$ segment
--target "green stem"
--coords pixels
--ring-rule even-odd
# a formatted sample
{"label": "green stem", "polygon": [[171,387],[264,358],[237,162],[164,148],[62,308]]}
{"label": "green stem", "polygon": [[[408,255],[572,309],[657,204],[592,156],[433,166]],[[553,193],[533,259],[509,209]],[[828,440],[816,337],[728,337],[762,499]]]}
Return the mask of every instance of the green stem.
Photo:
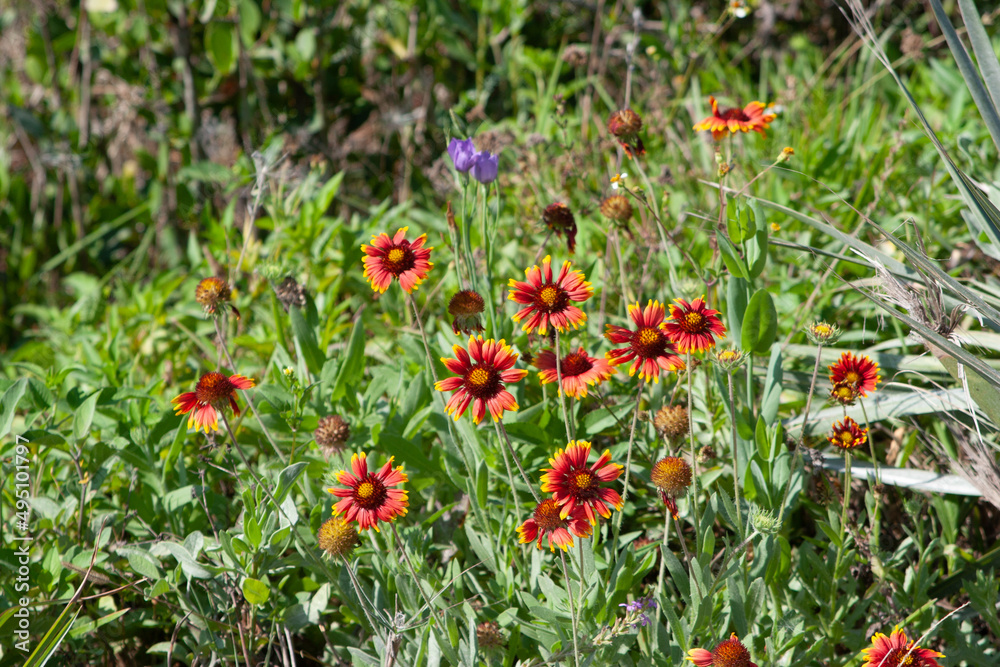
{"label": "green stem", "polygon": [[689,423],[689,437],[692,460],[692,483],[690,501],[695,531],[695,552],[700,554],[700,524],[697,504],[698,482],[699,475],[697,459],[697,446],[695,434],[692,404],[692,356],[689,350],[686,356],[687,390],[687,408]]}
{"label": "green stem", "polygon": [[425,603],[430,618],[434,618],[434,612],[432,603],[424,591],[421,584],[422,579],[417,575],[410,560],[403,543],[398,534],[395,521],[390,520],[389,524],[397,546],[402,554],[405,562],[410,573],[413,578],[413,582],[418,589]]}
{"label": "green stem", "polygon": [[848,532],[846,527],[848,518],[849,503],[851,490],[851,455],[849,451],[845,451],[845,480],[843,490],[843,502],[840,520],[840,526],[841,540],[838,546],[837,551],[834,570],[832,574],[833,578],[830,599],[830,604],[832,609],[836,598],[838,587],[836,583],[844,549],[846,543]]}
{"label": "green stem", "polygon": [[559,399],[566,432],[567,444],[573,440],[568,412],[566,404],[565,392],[563,391],[561,367],[561,350],[559,328],[554,326],[555,336],[555,352],[557,376],[557,392]]}
{"label": "green stem", "polygon": [[570,580],[564,552],[561,549],[559,553],[567,591],[567,596],[569,603],[571,614],[573,638],[573,647],[574,663],[575,667],[579,667],[580,663],[580,656],[577,637],[578,633],[578,617],[576,611],[576,607],[572,593]]}
{"label": "green stem", "polygon": [[799,444],[796,448],[790,471],[788,482],[786,483],[779,511],[778,520],[779,527],[782,523],[796,467],[802,455],[802,452],[808,432],[808,421],[810,413],[811,404],[814,394],[819,370],[821,366],[821,352],[823,346],[821,342],[817,347],[816,359],[810,385],[804,412]]}
{"label": "green stem", "polygon": [[[536,503],[542,502],[538,494],[527,475],[516,452],[513,447],[502,420],[497,420],[493,422],[498,434],[504,441],[520,472],[521,477],[531,492],[534,498]],[[516,493],[516,491],[512,486],[512,492]]]}
{"label": "green stem", "polygon": [[744,532],[744,527],[742,516],[740,493],[740,470],[738,460],[738,444],[736,430],[736,412],[733,379],[732,371],[728,371],[727,376],[731,415],[731,427],[733,456],[734,476],[735,503],[736,507],[738,528],[738,535],[743,536]]}

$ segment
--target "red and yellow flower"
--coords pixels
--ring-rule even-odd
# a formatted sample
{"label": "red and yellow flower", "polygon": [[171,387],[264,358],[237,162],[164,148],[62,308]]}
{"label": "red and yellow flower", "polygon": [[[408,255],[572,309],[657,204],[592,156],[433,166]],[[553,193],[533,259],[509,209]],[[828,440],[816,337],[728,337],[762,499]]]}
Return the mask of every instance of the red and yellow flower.
{"label": "red and yellow flower", "polygon": [[488,408],[495,421],[501,419],[505,410],[518,410],[518,405],[513,395],[505,390],[505,383],[518,382],[526,376],[528,371],[513,368],[518,355],[502,339],[498,341],[469,336],[468,351],[458,344],[453,347],[455,359],[441,358],[442,363],[456,376],[437,381],[434,388],[440,391],[454,391],[446,406],[446,413],[453,414],[456,420],[463,414],[469,404],[473,402],[473,420],[477,425],[485,415]]}
{"label": "red and yellow flower", "polygon": [[872,638],[872,646],[861,651],[865,661],[862,667],[941,667],[935,659],[945,657],[942,653],[916,646],[914,641],[908,641],[906,634],[897,627],[892,632],[888,637],[881,633],[876,633]]}
{"label": "red and yellow flower", "polygon": [[658,382],[660,370],[673,371],[684,369],[685,365],[677,354],[666,332],[666,326],[663,321],[665,313],[663,306],[657,301],[650,300],[644,310],[637,303],[628,305],[628,313],[635,326],[635,330],[607,324],[605,336],[612,344],[625,344],[629,346],[608,351],[606,357],[612,365],[618,365],[635,360],[629,371],[630,377],[639,371],[639,378]]}
{"label": "red and yellow flower", "polygon": [[573,536],[584,538],[589,536],[592,532],[592,527],[582,506],[575,507],[570,514],[565,517],[561,515],[561,507],[556,500],[549,498],[538,503],[532,516],[516,529],[520,537],[519,542],[526,544],[537,540],[537,548],[541,549],[543,539],[547,534],[550,550],[554,552],[557,545],[564,551],[573,546]]}
{"label": "red and yellow flower", "polygon": [[219,410],[228,403],[236,416],[240,414],[239,407],[235,399],[236,391],[249,389],[255,386],[254,380],[241,375],[226,376],[218,372],[209,372],[201,376],[194,392],[185,392],[170,401],[175,405],[175,414],[190,414],[187,427],[195,426],[195,430],[204,429],[206,435],[211,430],[218,430]]}
{"label": "red and yellow flower", "polygon": [[685,659],[691,661],[698,667],[758,667],[751,660],[748,649],[740,642],[736,634],[732,633],[730,638],[720,643],[711,651],[701,648],[690,649]]}
{"label": "red and yellow flower", "polygon": [[855,449],[865,444],[867,440],[868,429],[862,427],[854,420],[848,416],[840,422],[835,422],[832,428],[832,432],[828,437],[828,441],[837,447],[843,450],[848,451]]}
{"label": "red and yellow flower", "polygon": [[392,238],[385,233],[371,236],[371,245],[362,245],[361,249],[366,255],[363,260],[364,268],[364,277],[370,281],[373,290],[384,293],[388,288],[394,278],[398,278],[400,285],[407,293],[411,293],[427,276],[433,265],[429,260],[431,248],[423,248],[427,238],[426,234],[420,236],[412,242],[404,238],[409,227],[401,227]]}
{"label": "red and yellow flower", "polygon": [[751,102],[742,109],[738,107],[728,108],[720,112],[717,102],[714,97],[709,96],[712,114],[692,127],[696,131],[711,131],[714,139],[718,140],[730,133],[755,131],[766,137],[765,130],[776,117],[775,113],[770,113],[765,105],[758,101]]}
{"label": "red and yellow flower", "polygon": [[508,298],[525,306],[512,317],[513,321],[518,323],[527,318],[521,329],[529,333],[537,329],[541,335],[546,334],[550,325],[561,332],[577,327],[586,322],[586,314],[572,303],[584,302],[591,297],[593,293],[590,283],[585,281],[585,275],[580,271],[571,270],[572,263],[565,261],[558,276],[554,280],[550,256],[546,256],[543,261],[541,267],[537,265],[525,270],[526,281],[509,280],[510,293]]}
{"label": "red and yellow flower", "polygon": [[719,311],[707,308],[703,298],[699,296],[691,304],[681,299],[674,299],[674,304],[669,305],[670,314],[666,321],[665,330],[678,351],[682,353],[708,350],[715,346],[716,338],[725,338],[726,328],[719,317]]}
{"label": "red and yellow flower", "polygon": [[867,392],[874,392],[881,378],[879,374],[879,366],[867,356],[856,357],[853,353],[848,351],[843,353],[838,361],[828,367],[830,372],[829,380],[835,386],[841,383],[853,386],[861,397],[867,397]]}
{"label": "red and yellow flower", "polygon": [[617,371],[606,359],[591,357],[585,350],[581,345],[578,350],[562,357],[559,370],[556,365],[556,354],[551,350],[544,350],[532,363],[540,370],[538,376],[542,384],[557,382],[560,372],[562,379],[562,390],[568,396],[580,398],[586,397],[588,393],[588,385],[598,385],[610,378]]}
{"label": "red and yellow flower", "polygon": [[551,468],[543,469],[542,492],[553,494],[553,499],[561,506],[560,517],[565,518],[572,515],[576,508],[581,507],[591,524],[596,525],[597,521],[595,512],[606,518],[611,517],[611,507],[619,511],[623,505],[623,498],[613,489],[601,487],[601,483],[613,481],[621,474],[623,466],[611,462],[610,450],[606,450],[594,464],[587,466],[592,444],[585,441],[570,441],[565,449],[559,449],[549,461]]}
{"label": "red and yellow flower", "polygon": [[351,455],[351,472],[343,470],[336,472],[336,481],[348,488],[329,487],[327,491],[337,497],[342,498],[333,508],[333,513],[336,517],[342,514],[346,523],[357,521],[359,530],[373,528],[379,533],[378,522],[391,522],[398,516],[404,516],[407,512],[408,502],[406,490],[396,488],[409,480],[402,467],[392,468],[393,457],[377,472],[369,472],[365,453]]}

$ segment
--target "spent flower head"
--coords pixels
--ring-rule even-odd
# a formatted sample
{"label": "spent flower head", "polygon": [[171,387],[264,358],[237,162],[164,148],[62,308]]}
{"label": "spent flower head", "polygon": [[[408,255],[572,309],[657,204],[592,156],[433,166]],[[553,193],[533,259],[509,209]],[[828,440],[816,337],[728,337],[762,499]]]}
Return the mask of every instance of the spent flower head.
{"label": "spent flower head", "polygon": [[463,334],[468,335],[476,332],[480,332],[484,329],[481,316],[485,310],[485,302],[482,296],[472,290],[460,290],[450,300],[448,306],[448,312],[453,318],[452,325],[455,335]]}
{"label": "spent flower head", "polygon": [[321,525],[318,535],[318,546],[330,557],[349,556],[358,544],[358,532],[353,523],[346,521],[340,517],[332,517]]}
{"label": "spent flower head", "polygon": [[231,305],[232,291],[230,285],[225,279],[218,277],[210,277],[199,281],[195,291],[195,300],[201,305],[207,314],[214,315],[224,313],[227,308],[231,308],[239,319],[239,311]]}
{"label": "spent flower head", "polygon": [[577,227],[575,217],[571,209],[565,204],[561,202],[556,202],[547,206],[543,213],[543,222],[549,230],[560,236],[566,235],[567,249],[570,254],[575,253],[575,242],[577,231]]}
{"label": "spent flower head", "polygon": [[608,130],[618,140],[624,151],[629,158],[645,154],[645,150],[641,139],[638,134],[642,127],[642,120],[638,113],[630,109],[615,111],[608,120]]}
{"label": "spent flower head", "polygon": [[715,360],[719,367],[727,372],[731,372],[744,364],[745,359],[745,355],[742,351],[735,348],[718,349],[715,354]]}

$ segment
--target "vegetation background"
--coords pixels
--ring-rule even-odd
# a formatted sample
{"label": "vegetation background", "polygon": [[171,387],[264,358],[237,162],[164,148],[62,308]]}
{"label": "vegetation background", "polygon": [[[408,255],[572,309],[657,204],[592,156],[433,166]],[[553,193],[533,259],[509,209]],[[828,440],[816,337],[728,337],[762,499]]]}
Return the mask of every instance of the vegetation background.
{"label": "vegetation background", "polygon": [[[987,311],[959,313],[961,333],[987,387],[975,395],[912,333],[919,327],[878,304],[885,283],[873,258],[910,280],[922,298],[935,293],[934,267],[995,308],[1000,302],[1000,253],[970,220],[969,203],[902,91],[835,2],[758,1],[740,18],[726,2],[243,0],[7,0],[0,9],[0,429],[4,462],[0,664],[22,664],[26,655],[14,648],[16,622],[15,433],[30,443],[32,665],[218,664],[502,665],[556,663],[679,665],[690,647],[711,647],[736,631],[761,665],[860,665],[872,635],[901,625],[956,666],[1000,661],[997,435],[993,371],[1000,367],[1000,331]],[[378,296],[362,277],[360,244],[405,225],[435,246],[433,274],[415,296],[436,356],[448,356],[455,339],[444,307],[457,286],[448,249],[447,203],[460,210],[463,194],[445,150],[450,137],[469,137],[501,158],[493,258],[476,253],[500,286],[548,253],[583,270],[598,291],[577,342],[603,357],[603,322],[623,323],[627,302],[707,296],[722,311],[737,345],[743,316],[732,297],[733,268],[718,254],[719,174],[714,142],[690,127],[708,114],[708,94],[734,106],[758,99],[781,111],[765,137],[746,134],[727,144],[728,186],[755,198],[756,225],[765,231],[767,270],[753,279],[774,301],[775,347],[752,357],[735,424],[715,370],[692,393],[698,445],[713,445],[721,457],[701,471],[701,523],[684,514],[682,534],[701,549],[692,562],[659,549],[664,515],[640,456],[618,552],[606,540],[573,550],[567,575],[553,556],[516,543],[517,516],[493,429],[459,421],[461,437],[474,445],[473,469],[464,468],[433,388],[413,313],[397,286]],[[881,466],[974,475],[971,495],[896,488],[888,478],[874,547],[839,523],[840,477],[794,447],[817,353],[802,331],[814,319],[838,324],[845,332],[838,347],[873,356],[881,365],[886,399],[871,416]],[[867,11],[880,46],[956,165],[996,202],[1000,178],[996,138],[929,1],[873,2]],[[411,513],[398,521],[400,539],[420,572],[421,589],[398,558],[395,534],[365,535],[349,566],[322,557],[314,536],[332,507],[325,488],[354,451],[406,464]],[[233,423],[246,460],[223,433],[191,434],[168,403],[218,366],[256,378],[255,414]],[[566,438],[558,401],[530,375],[506,424],[532,477]],[[635,386],[620,372],[602,394],[574,404],[579,433],[624,462]],[[733,521],[729,441],[738,437],[746,499],[785,519],[775,532],[743,542],[753,528]],[[228,275],[241,317],[221,320],[232,362],[193,294],[200,278]],[[597,211],[612,176],[622,171],[646,203],[628,231],[615,231]],[[623,158],[605,123],[626,101],[644,117],[642,174]],[[580,230],[574,256],[542,224],[542,210],[556,200],[572,207]],[[343,451],[324,451],[312,437],[321,417],[337,413],[352,431]],[[659,601],[651,626],[622,624],[623,605],[649,594]],[[687,392],[671,379],[648,389],[640,404],[645,415]],[[874,495],[857,480],[849,521],[870,530]],[[818,390],[810,447],[820,448],[839,409],[822,407]],[[544,342],[505,322],[495,334],[536,355]],[[636,445],[650,456],[667,447],[644,416]],[[1000,12],[981,3],[983,31],[996,54]],[[972,302],[947,282],[947,309]],[[958,2],[942,6],[967,41]],[[795,157],[756,179],[788,145]],[[660,210],[669,244],[661,244],[652,210]],[[824,366],[842,350],[824,349]],[[300,288],[278,289],[289,275]]]}

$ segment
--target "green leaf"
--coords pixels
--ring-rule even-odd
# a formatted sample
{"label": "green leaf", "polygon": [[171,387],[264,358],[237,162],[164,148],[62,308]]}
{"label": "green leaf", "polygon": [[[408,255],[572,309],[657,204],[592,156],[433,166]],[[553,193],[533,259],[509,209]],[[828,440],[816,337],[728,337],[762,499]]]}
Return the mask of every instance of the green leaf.
{"label": "green leaf", "polygon": [[13,420],[15,410],[18,403],[25,393],[29,381],[25,378],[21,378],[12,384],[4,393],[2,398],[0,398],[0,438],[6,436],[10,431]]}
{"label": "green leaf", "polygon": [[71,604],[67,604],[45,634],[37,644],[35,649],[23,664],[23,667],[43,667],[57,650],[62,641],[71,628],[83,607],[78,607],[74,613],[68,614]]}
{"label": "green leaf", "polygon": [[755,439],[758,452],[762,460],[770,460],[771,442],[767,430],[767,426],[763,417],[759,417],[757,422],[755,432]]}
{"label": "green leaf", "polygon": [[142,576],[152,580],[158,580],[162,575],[160,568],[152,556],[142,550],[134,548],[130,548],[126,554],[129,563],[133,571]]}
{"label": "green leaf", "polygon": [[235,66],[237,49],[235,31],[233,24],[218,22],[212,22],[207,27],[205,33],[205,49],[209,59],[215,67],[217,73],[224,76],[230,74]]}
{"label": "green leaf", "polygon": [[320,373],[326,361],[325,356],[319,347],[314,329],[308,325],[301,309],[293,305],[289,310],[290,312],[292,328],[296,343],[297,350],[305,360],[307,367],[311,373],[316,374]]}
{"label": "green leaf", "polygon": [[365,341],[364,332],[360,316],[355,323],[346,349],[343,354],[343,362],[340,367],[333,387],[331,400],[336,401],[344,397],[348,386],[357,384],[363,378],[365,363],[365,357],[364,353]]}
{"label": "green leaf", "polygon": [[88,396],[76,410],[73,424],[74,436],[77,441],[85,439],[89,434],[96,408],[97,401],[102,391],[98,390]]}
{"label": "green leaf", "polygon": [[260,546],[262,539],[262,531],[257,521],[252,515],[244,514],[244,535],[246,536],[255,551]]}
{"label": "green leaf", "polygon": [[285,499],[287,495],[303,472],[308,464],[305,462],[297,462],[285,468],[279,473],[277,487],[273,494],[276,502],[280,505]]}
{"label": "green leaf", "polygon": [[777,315],[771,295],[767,290],[762,288],[755,293],[751,298],[744,315],[741,330],[741,343],[744,350],[751,351],[760,354],[765,354],[774,341],[777,330]]}
{"label": "green leaf", "polygon": [[269,586],[260,580],[252,578],[245,578],[241,586],[245,599],[252,605],[258,606],[262,605],[268,600],[270,592]]}
{"label": "green leaf", "polygon": [[716,237],[721,255],[726,266],[729,272],[733,277],[742,278],[747,278],[748,273],[744,261],[728,238],[724,235],[716,233]]}
{"label": "green leaf", "polygon": [[780,344],[773,344],[764,387],[763,396],[761,400],[761,414],[768,426],[773,425],[777,417],[780,401],[783,381],[782,352]]}
{"label": "green leaf", "polygon": [[239,16],[239,25],[240,33],[244,46],[249,49],[254,43],[261,24],[261,10],[253,0],[239,0],[238,8]]}

